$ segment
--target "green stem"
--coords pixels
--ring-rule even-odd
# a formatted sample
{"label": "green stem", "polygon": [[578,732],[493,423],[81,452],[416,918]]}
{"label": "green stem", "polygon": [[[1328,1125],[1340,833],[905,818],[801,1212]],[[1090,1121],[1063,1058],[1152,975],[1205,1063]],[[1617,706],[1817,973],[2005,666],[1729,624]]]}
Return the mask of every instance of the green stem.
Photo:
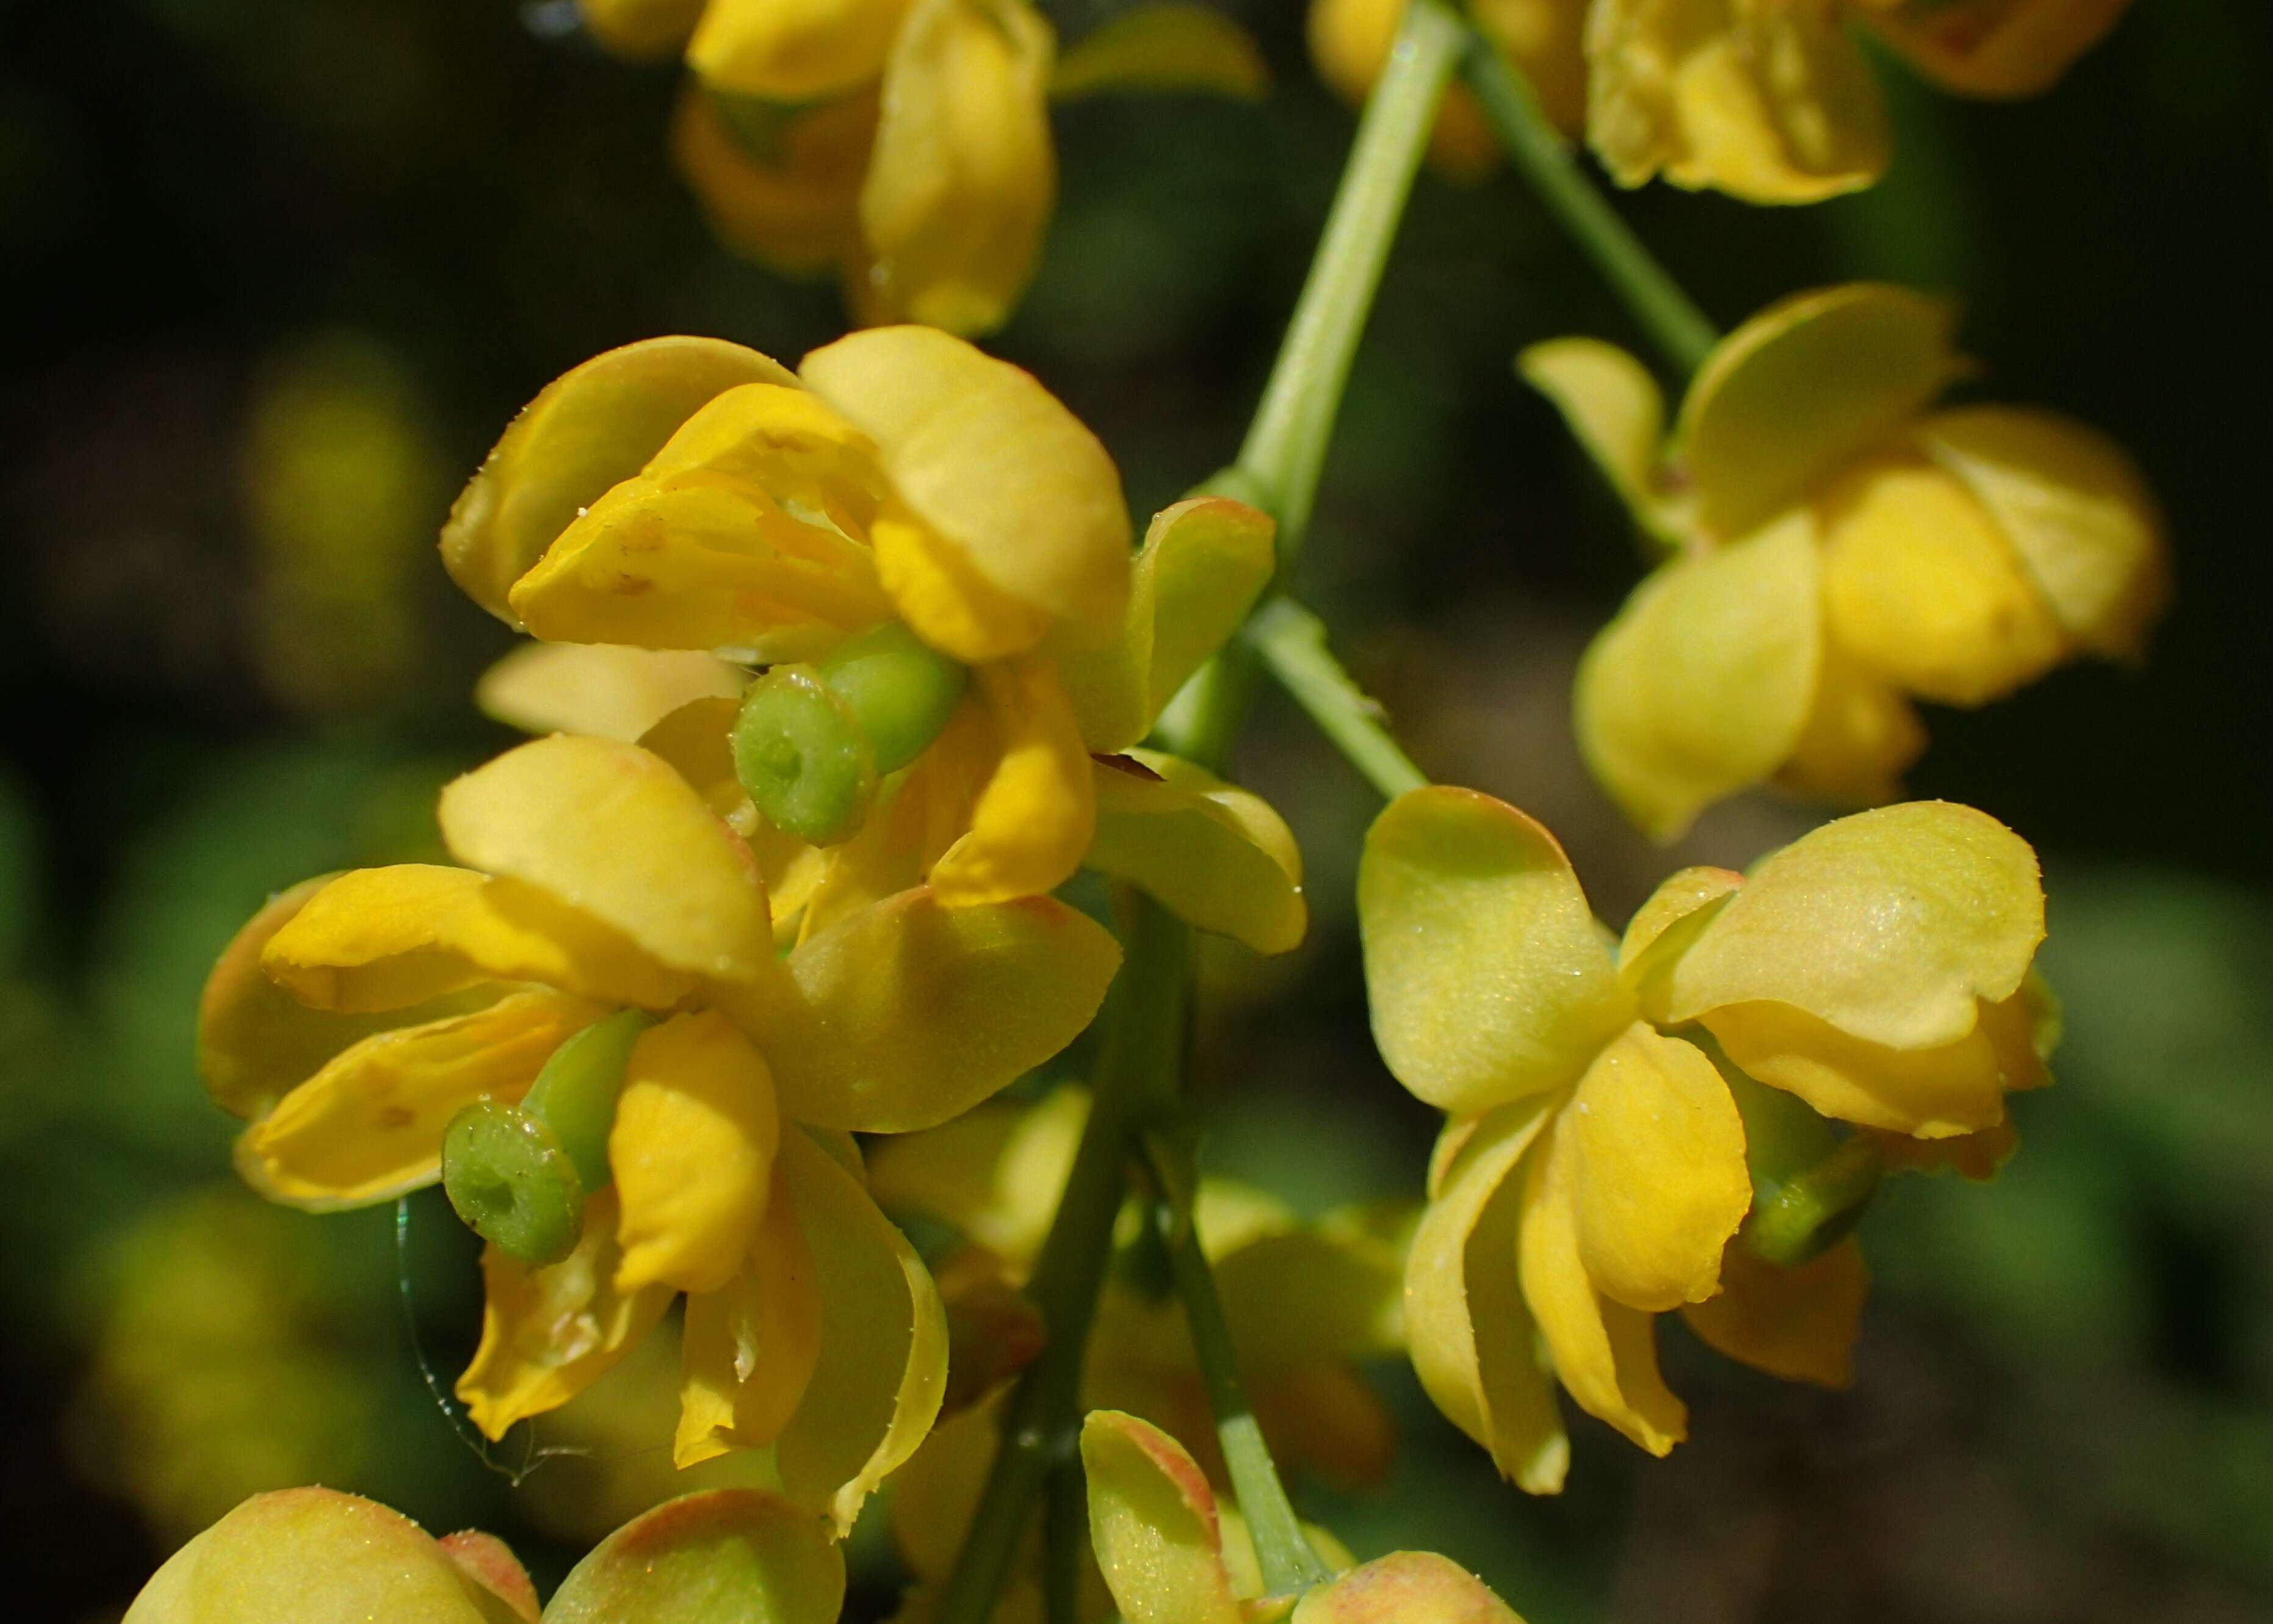
{"label": "green stem", "polygon": [[1126,1165],[1133,1134],[1174,1096],[1174,1078],[1186,1039],[1190,928],[1142,893],[1129,892],[1124,962],[1093,1083],[1092,1105],[1060,1205],[1027,1290],[1045,1321],[1047,1341],[1042,1355],[1023,1373],[1006,1402],[999,1446],[970,1530],[934,1614],[938,1624],[986,1624],[1037,1499],[1051,1473],[1075,1459],[1085,1349],[1111,1254],[1114,1228],[1127,1191]]}
{"label": "green stem", "polygon": [[1167,1253],[1211,1406],[1234,1493],[1252,1538],[1267,1595],[1293,1595],[1331,1578],[1332,1572],[1316,1553],[1294,1509],[1240,1377],[1234,1342],[1197,1227],[1194,1203],[1197,1179],[1188,1150],[1159,1134],[1146,1135],[1147,1161],[1157,1187],[1152,1222]]}
{"label": "green stem", "polygon": [[1406,754],[1383,723],[1380,707],[1347,674],[1328,647],[1325,628],[1314,614],[1283,597],[1266,606],[1251,622],[1245,634],[1269,670],[1354,767],[1389,800],[1429,783],[1429,778]]}
{"label": "green stem", "polygon": [[1720,338],[1717,331],[1587,177],[1538,103],[1535,94],[1497,44],[1481,30],[1473,30],[1465,64],[1467,78],[1513,165],[1521,172],[1548,209],[1594,260],[1664,355],[1684,377],[1695,371]]}
{"label": "green stem", "polygon": [[1412,0],[1386,66],[1369,101],[1309,274],[1239,456],[1237,466],[1253,479],[1277,522],[1282,574],[1306,533],[1332,430],[1366,318],[1377,290],[1403,208],[1426,148],[1442,94],[1467,46],[1467,28],[1443,0]]}
{"label": "green stem", "polygon": [[1069,1459],[1057,1463],[1046,1485],[1044,1509],[1044,1557],[1043,1591],[1045,1624],[1080,1624],[1079,1608],[1083,1556],[1089,1540],[1084,1477],[1077,1461]]}

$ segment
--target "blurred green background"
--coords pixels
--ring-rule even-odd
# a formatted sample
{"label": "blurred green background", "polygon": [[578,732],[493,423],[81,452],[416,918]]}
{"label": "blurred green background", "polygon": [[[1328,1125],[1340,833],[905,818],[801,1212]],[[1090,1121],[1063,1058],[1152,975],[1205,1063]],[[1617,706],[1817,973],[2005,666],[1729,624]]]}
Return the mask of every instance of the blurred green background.
{"label": "blurred green background", "polygon": [[[405,1323],[391,1212],[313,1221],[239,1192],[191,1057],[196,995],[212,955],[269,891],[319,871],[425,851],[435,786],[507,741],[465,699],[507,635],[448,590],[431,550],[447,499],[515,408],[553,375],[604,347],[667,330],[721,333],[790,359],[840,329],[835,289],[784,285],[711,245],[663,152],[673,71],[631,70],[536,27],[505,0],[21,0],[0,6],[0,254],[11,294],[0,391],[0,1289],[9,1617],[74,1624],[113,1618],[172,1545],[254,1489],[316,1480],[383,1497],[439,1530],[477,1522],[554,1575],[598,1530],[578,1501],[664,1492],[656,1453],[619,1414],[541,1426],[531,1448],[583,1448],[514,1486],[464,1448],[425,1389]],[[1962,294],[1984,394],[2059,407],[2109,428],[2139,454],[2170,510],[2179,599],[2146,671],[2072,670],[1984,713],[1940,715],[1914,789],[1981,805],[2038,843],[2054,901],[2047,966],[2071,1015],[2057,1089],[2020,1102],[2023,1153],[1992,1188],[1915,1179],[1883,1198],[1864,1231],[1879,1283],[1852,1393],[1782,1388],[1710,1358],[1669,1321],[1668,1370],[1693,1408],[1692,1441],[1660,1465],[1583,1422],[1570,1493],[1537,1503],[1501,1486],[1395,1368],[1378,1373],[1407,1424],[1395,1478],[1379,1493],[1305,1497],[1363,1553],[1424,1544],[1477,1567],[1534,1620],[2251,1620],[2273,1612],[2273,939],[2267,920],[2267,379],[2273,377],[2273,10],[2259,0],[2149,0],[2050,98],[2008,109],[1949,102],[1888,68],[1900,161],[1873,193],[1800,213],[1655,191],[1626,200],[1641,230],[1720,320],[1811,283],[1886,275]],[[1798,810],[1761,799],[1717,812],[1671,857],[1639,842],[1579,772],[1565,720],[1572,661],[1633,579],[1623,519],[1508,360],[1520,342],[1569,331],[1639,338],[1511,177],[1470,191],[1423,183],[1356,371],[1302,585],[1430,770],[1518,800],[1564,835],[1599,909],[1618,920],[1676,861],[1744,861],[1803,827]],[[1113,99],[1061,110],[1062,201],[1037,287],[997,348],[1037,371],[1102,434],[1145,512],[1228,458],[1301,275],[1352,123],[1309,78],[1293,4],[1246,3],[1280,81],[1264,105]],[[1207,1156],[1310,1209],[1414,1188],[1431,1125],[1371,1057],[1346,899],[1369,797],[1282,703],[1261,706],[1242,761],[1303,838],[1318,928],[1291,962],[1218,961],[1204,1014]],[[476,1301],[470,1247],[431,1198],[404,1243],[417,1331],[446,1381],[469,1347]],[[893,1575],[867,1540],[855,1609],[889,1612]],[[1069,39],[1113,12],[1106,0],[1051,8]]]}

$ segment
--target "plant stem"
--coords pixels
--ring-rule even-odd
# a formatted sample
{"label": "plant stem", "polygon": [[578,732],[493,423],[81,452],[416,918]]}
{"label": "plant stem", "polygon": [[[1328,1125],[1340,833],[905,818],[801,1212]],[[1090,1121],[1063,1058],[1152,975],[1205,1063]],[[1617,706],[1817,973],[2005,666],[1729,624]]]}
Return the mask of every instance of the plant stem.
{"label": "plant stem", "polygon": [[1145,1137],[1147,1162],[1157,1186],[1152,1218],[1170,1260],[1236,1501],[1251,1535],[1267,1596],[1296,1594],[1332,1576],[1312,1547],[1289,1501],[1241,1380],[1234,1343],[1197,1226],[1194,1203],[1197,1178],[1188,1149],[1158,1133]]}
{"label": "plant stem", "polygon": [[1445,86],[1467,47],[1467,29],[1443,0],[1412,0],[1386,65],[1369,101],[1308,276],[1239,456],[1238,467],[1252,478],[1275,520],[1282,573],[1306,534],[1326,449],[1349,370]]}
{"label": "plant stem", "polygon": [[1186,1037],[1190,928],[1142,893],[1128,893],[1125,957],[1093,1084],[1093,1103],[1060,1205],[1027,1290],[1043,1318],[1048,1340],[1040,1357],[1022,1374],[1005,1403],[999,1447],[970,1529],[934,1614],[938,1624],[986,1624],[1030,1519],[1035,1499],[1054,1470],[1074,1464],[1085,1348],[1111,1254],[1114,1227],[1127,1191],[1126,1163],[1132,1135],[1172,1093]]}
{"label": "plant stem", "polygon": [[1465,75],[1513,165],[1521,172],[1548,209],[1593,258],[1666,359],[1685,377],[1694,372],[1719,339],[1718,332],[1590,181],[1539,105],[1535,94],[1497,44],[1481,30],[1471,29]]}
{"label": "plant stem", "polygon": [[1043,1601],[1045,1624],[1078,1624],[1083,1554],[1089,1540],[1084,1476],[1076,1459],[1066,1459],[1054,1466],[1046,1486],[1044,1508]]}
{"label": "plant stem", "polygon": [[1428,777],[1406,754],[1383,723],[1379,705],[1358,687],[1328,647],[1324,625],[1311,612],[1283,596],[1265,606],[1249,625],[1244,635],[1273,676],[1357,770],[1389,800],[1430,782]]}

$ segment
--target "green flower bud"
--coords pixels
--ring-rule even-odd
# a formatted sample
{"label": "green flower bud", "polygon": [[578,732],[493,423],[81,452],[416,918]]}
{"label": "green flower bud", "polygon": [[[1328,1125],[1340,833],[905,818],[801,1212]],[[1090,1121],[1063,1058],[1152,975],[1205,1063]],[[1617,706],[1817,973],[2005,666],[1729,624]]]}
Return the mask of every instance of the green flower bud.
{"label": "green flower bud", "polygon": [[1793,1268],[1826,1252],[1852,1231],[1877,1188],[1883,1169],[1878,1149],[1867,1135],[1842,1131],[1790,1093],[1762,1084],[1737,1068],[1707,1035],[1692,1035],[1722,1070],[1744,1123],[1754,1200],[1739,1236],[1744,1245],[1765,1262]]}
{"label": "green flower bud", "polygon": [[520,1106],[522,1112],[546,1126],[568,1157],[586,1194],[605,1187],[612,1179],[607,1158],[607,1143],[632,1048],[656,1019],[642,1010],[625,1010],[589,1025],[561,1044],[543,1068]]}
{"label": "green flower bud", "polygon": [[480,1101],[460,1111],[446,1129],[441,1161],[444,1186],[454,1210],[471,1230],[514,1260],[536,1268],[557,1261],[572,1251],[581,1236],[585,1189],[574,1164],[552,1130],[540,1119],[519,1107],[495,1101]]}

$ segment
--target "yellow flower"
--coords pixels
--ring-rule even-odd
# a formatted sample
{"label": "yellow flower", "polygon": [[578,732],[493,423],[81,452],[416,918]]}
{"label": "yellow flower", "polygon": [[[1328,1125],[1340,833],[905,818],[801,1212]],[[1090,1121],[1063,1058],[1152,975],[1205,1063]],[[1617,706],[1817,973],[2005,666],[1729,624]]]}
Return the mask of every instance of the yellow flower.
{"label": "yellow flower", "polygon": [[1947,89],[1977,97],[2014,97],[2044,91],[2118,22],[2129,0],[1595,0],[1587,21],[1587,134],[1594,149],[1619,183],[1637,186],[1659,175],[1680,187],[1716,189],[1754,203],[1806,203],[1870,185],[1882,175],[1889,157],[1885,108],[1855,27],[1867,28]]}
{"label": "yellow flower", "polygon": [[896,1132],[948,1119],[1060,1050],[1095,1013],[1119,956],[1106,932],[1048,899],[949,911],[921,888],[872,903],[777,959],[763,882],[746,846],[661,759],[621,742],[562,735],[520,747],[445,788],[438,820],[455,867],[409,864],[310,882],[277,898],[241,932],[215,968],[202,1006],[200,1055],[216,1099],[252,1120],[237,1142],[239,1171],[266,1196],[317,1211],[388,1201],[441,1178],[452,1146],[476,1170],[523,1158],[541,1178],[452,1182],[453,1204],[487,1225],[484,1340],[458,1389],[488,1436],[566,1402],[614,1364],[683,1291],[688,1294],[678,1461],[686,1465],[740,1445],[771,1442],[784,1493],[848,1525],[864,1494],[919,1441],[938,1406],[945,1329],[930,1277],[868,1195],[847,1130]]}
{"label": "yellow flower", "polygon": [[1319,1551],[1337,1570],[1337,1576],[1296,1598],[1262,1598],[1262,1582],[1226,1538],[1231,1514],[1219,1508],[1204,1475],[1175,1441],[1137,1418],[1110,1411],[1093,1411],[1084,1421],[1081,1441],[1093,1548],[1114,1600],[1127,1624],[1244,1624],[1284,1618],[1296,1624],[1522,1624],[1519,1617],[1470,1574],[1434,1553],[1399,1552],[1355,1567],[1335,1544]]}
{"label": "yellow flower", "polygon": [[[1584,125],[1586,69],[1581,49],[1585,0],[1476,0],[1470,9],[1475,21],[1506,51],[1529,83],[1550,121],[1566,134],[1576,135]],[[1311,0],[1307,27],[1309,54],[1321,79],[1354,107],[1366,100],[1387,61],[1405,7],[1401,0]],[[1445,93],[1431,137],[1430,159],[1450,178],[1474,181],[1490,174],[1499,161],[1500,144],[1472,93],[1456,81]]]}
{"label": "yellow flower", "polygon": [[254,1495],[189,1542],[160,1568],[128,1609],[125,1624],[364,1624],[380,1620],[412,1624],[723,1624],[758,1617],[780,1624],[835,1624],[845,1586],[844,1559],[812,1518],[773,1495],[740,1489],[682,1496],[614,1531],[574,1567],[540,1614],[534,1584],[508,1548],[490,1535],[466,1531],[436,1541],[407,1518],[369,1500],[317,1486]]}
{"label": "yellow flower", "polygon": [[[475,598],[547,640],[731,653],[747,661],[812,662],[821,680],[896,636],[945,672],[940,703],[904,763],[881,755],[853,770],[861,812],[845,828],[794,830],[828,848],[806,857],[751,825],[742,787],[768,765],[745,737],[751,716],[722,696],[679,706],[644,736],[759,844],[776,890],[776,923],[812,934],[850,909],[926,880],[949,906],[1046,894],[1083,864],[1137,881],[1197,923],[1275,953],[1300,939],[1299,862],[1282,823],[1259,801],[1184,763],[1129,752],[1179,687],[1236,627],[1274,567],[1268,519],[1223,498],[1184,501],[1159,514],[1132,561],[1117,475],[1096,439],[1027,375],[936,331],[898,327],[854,335],[806,358],[802,383],[757,353],[709,340],[661,339],[602,355],[553,384],[515,422],[460,501],[442,543],[451,572]],[[652,708],[665,683],[727,685],[720,665],[661,671],[624,649],[486,678],[485,704],[515,720],[616,734]],[[760,687],[804,684],[793,699],[818,692],[806,677],[776,671]]]}
{"label": "yellow flower", "polygon": [[1685,1411],[1658,1375],[1651,1315],[1678,1307],[1704,1340],[1732,1357],[1785,1377],[1843,1384],[1865,1283],[1859,1251],[1841,1235],[1867,1200],[1883,1161],[1978,1165],[2011,1143],[2004,1094],[2044,1083],[2040,992],[2029,978],[2044,922],[2036,859],[2025,842],[1984,814],[1941,802],[1894,805],[1832,822],[1760,862],[1748,877],[1710,868],[1677,872],[1637,913],[1614,954],[1553,837],[1521,812],[1472,790],[1430,787],[1399,798],[1369,832],[1358,880],[1360,915],[1376,1041],[1396,1077],[1451,1118],[1430,1167],[1429,1203],[1407,1257],[1407,1325],[1416,1371],[1440,1410],[1489,1451],[1502,1472],[1534,1493],[1560,1489],[1568,1451],[1552,1386],[1659,1456],[1684,1435]]}
{"label": "yellow flower", "polygon": [[1932,405],[1967,363],[1950,346],[1951,311],[1941,303],[1896,287],[1861,283],[1798,296],[1761,312],[1718,345],[1692,383],[1668,445],[1658,387],[1633,357],[1591,339],[1558,340],[1525,351],[1520,370],[1554,400],[1639,520],[1678,552],[1644,581],[1589,650],[1577,677],[1575,723],[1594,773],[1646,830],[1670,840],[1711,802],[1770,778],[1802,793],[1851,805],[1890,800],[1925,738],[1909,699],[1977,706],[2082,655],[2135,660],[2166,599],[2165,541],[2153,499],[2121,448],[2082,423],[2034,408]]}

